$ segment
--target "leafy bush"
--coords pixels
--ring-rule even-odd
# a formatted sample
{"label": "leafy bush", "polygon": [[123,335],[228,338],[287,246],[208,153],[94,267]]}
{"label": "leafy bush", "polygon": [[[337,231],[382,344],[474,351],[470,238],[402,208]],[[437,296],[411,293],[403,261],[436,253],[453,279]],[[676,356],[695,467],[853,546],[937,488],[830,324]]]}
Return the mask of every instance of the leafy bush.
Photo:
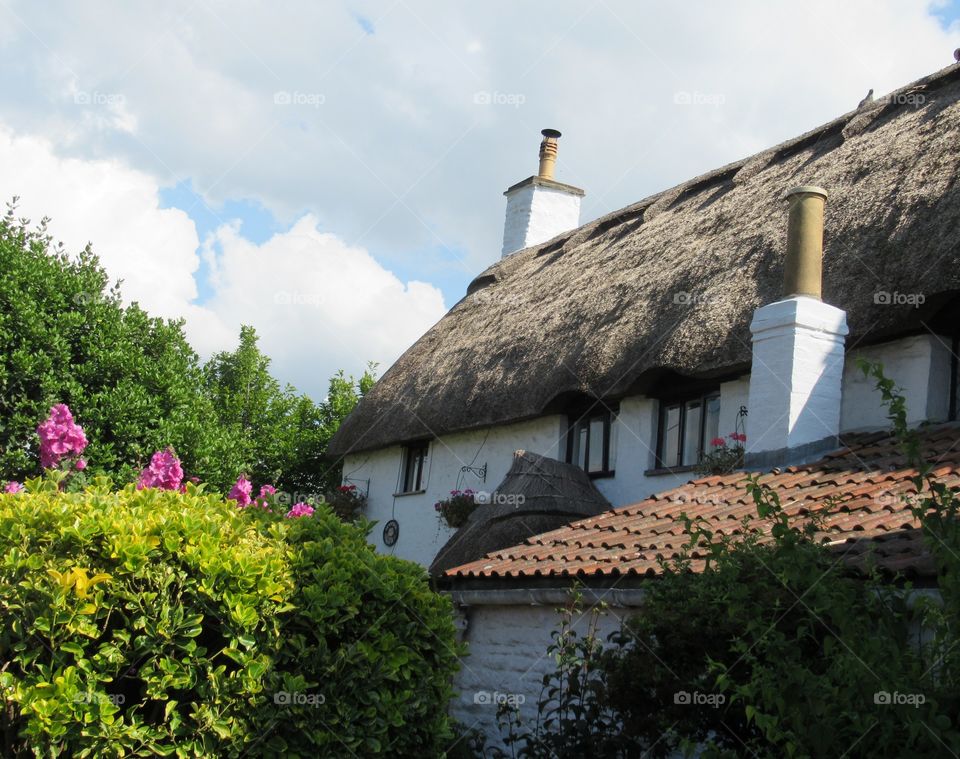
{"label": "leafy bush", "polygon": [[[754,518],[744,519],[737,542],[713,531],[711,522],[686,518],[687,542],[679,560],[662,562],[662,575],[646,582],[644,607],[601,647],[594,629],[578,640],[565,617],[550,653],[557,657],[558,669],[546,677],[537,722],[530,727],[508,719],[506,742],[515,757],[667,757],[679,752],[705,757],[946,756],[960,753],[960,505],[957,494],[932,477],[934,467],[920,460],[916,435],[907,428],[904,402],[878,365],[863,367],[875,377],[910,462],[918,471],[909,502],[938,566],[939,601],[911,593],[911,584],[872,572],[865,577],[850,574],[833,553],[813,540],[817,518],[790,519],[775,493],[750,477],[747,486],[772,541],[760,542]],[[689,571],[694,554],[708,564],[701,574]]]}
{"label": "leafy bush", "polygon": [[287,520],[264,509],[243,509],[190,483],[185,493],[130,486],[116,493],[102,477],[79,493],[61,492],[53,478],[27,481],[27,492],[0,495],[0,682],[5,707],[0,718],[1,753],[12,756],[321,756],[438,754],[449,732],[445,714],[457,652],[449,602],[429,590],[423,570],[407,562],[375,554],[366,542],[366,526],[345,525],[324,507],[311,516]]}

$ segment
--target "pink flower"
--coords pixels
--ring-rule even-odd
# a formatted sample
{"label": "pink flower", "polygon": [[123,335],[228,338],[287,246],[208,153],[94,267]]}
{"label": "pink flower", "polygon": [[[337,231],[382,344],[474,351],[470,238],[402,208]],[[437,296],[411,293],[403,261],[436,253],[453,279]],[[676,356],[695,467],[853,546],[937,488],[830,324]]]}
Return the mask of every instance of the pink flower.
{"label": "pink flower", "polygon": [[234,486],[228,494],[228,499],[236,500],[239,508],[244,508],[250,505],[251,501],[252,483],[241,475],[237,480]]}
{"label": "pink flower", "polygon": [[742,443],[746,442],[747,438],[745,434],[741,433],[735,433],[730,433],[729,437],[734,441]]}
{"label": "pink flower", "polygon": [[269,509],[269,498],[276,494],[276,488],[271,485],[265,484],[261,486],[257,501],[258,505],[262,508]]}
{"label": "pink flower", "polygon": [[57,404],[50,408],[49,416],[37,428],[37,433],[40,438],[41,445],[40,454],[42,467],[48,468],[57,466],[64,457],[74,455],[79,456],[86,447],[88,443],[82,428],[74,422],[71,412],[66,404]]}
{"label": "pink flower", "polygon": [[305,503],[300,502],[294,505],[286,514],[286,518],[294,518],[313,515],[314,511],[314,508]]}
{"label": "pink flower", "polygon": [[726,445],[725,439],[721,437],[716,437],[711,440],[711,445],[715,447],[721,447]]}
{"label": "pink flower", "polygon": [[75,464],[75,468],[80,471],[86,469],[87,463],[85,459],[79,458]]}
{"label": "pink flower", "polygon": [[9,494],[13,494],[25,491],[24,490],[24,486],[20,483],[16,481],[11,481],[6,484],[3,492]]}
{"label": "pink flower", "polygon": [[172,448],[168,448],[164,450],[155,452],[151,459],[150,465],[141,472],[136,489],[153,488],[164,490],[180,490],[184,474],[180,462]]}

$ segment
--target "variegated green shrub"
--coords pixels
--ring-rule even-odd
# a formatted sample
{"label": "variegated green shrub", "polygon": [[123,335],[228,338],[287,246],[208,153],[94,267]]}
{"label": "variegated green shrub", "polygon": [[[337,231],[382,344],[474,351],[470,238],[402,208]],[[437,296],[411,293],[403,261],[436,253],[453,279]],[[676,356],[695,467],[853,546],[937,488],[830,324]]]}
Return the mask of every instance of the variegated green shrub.
{"label": "variegated green shrub", "polygon": [[449,732],[445,712],[457,655],[448,601],[430,591],[423,571],[411,564],[375,554],[366,544],[364,526],[345,525],[325,508],[308,517],[286,519],[263,510],[238,510],[233,503],[188,484],[185,493],[129,487],[118,492],[102,479],[81,493],[62,493],[53,480],[32,480],[20,494],[0,494],[0,690],[5,703],[0,719],[0,754],[16,756],[322,756],[438,754]]}

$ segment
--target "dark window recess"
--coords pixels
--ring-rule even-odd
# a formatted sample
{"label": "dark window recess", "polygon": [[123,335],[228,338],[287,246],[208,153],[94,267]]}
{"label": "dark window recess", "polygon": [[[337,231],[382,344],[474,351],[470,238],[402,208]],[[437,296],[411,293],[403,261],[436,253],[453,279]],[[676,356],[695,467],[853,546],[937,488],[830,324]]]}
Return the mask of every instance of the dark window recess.
{"label": "dark window recess", "polygon": [[420,442],[405,446],[404,453],[404,466],[402,487],[401,492],[407,493],[420,491],[424,489],[425,468],[428,456],[429,442]]}
{"label": "dark window recess", "polygon": [[575,464],[591,475],[603,476],[614,474],[616,437],[613,427],[616,420],[616,412],[606,407],[595,407],[581,415],[569,417],[566,458],[567,462]]}
{"label": "dark window recess", "polygon": [[697,465],[705,452],[709,451],[711,441],[719,436],[720,393],[716,391],[689,398],[661,402],[657,448],[657,468],[670,468]]}

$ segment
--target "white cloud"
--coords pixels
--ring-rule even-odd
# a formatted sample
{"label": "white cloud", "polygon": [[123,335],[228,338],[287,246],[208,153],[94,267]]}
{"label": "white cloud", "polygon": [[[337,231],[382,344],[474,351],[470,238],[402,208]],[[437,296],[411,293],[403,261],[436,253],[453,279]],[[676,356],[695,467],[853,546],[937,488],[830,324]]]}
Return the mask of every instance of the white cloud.
{"label": "white cloud", "polygon": [[404,283],[378,263],[365,249],[348,246],[333,234],[321,232],[314,216],[304,216],[289,230],[258,246],[241,237],[235,225],[224,225],[202,246],[211,270],[212,296],[202,304],[195,303],[197,288],[193,275],[200,267],[199,241],[194,223],[182,209],[161,209],[156,179],[114,161],[60,158],[47,140],[17,136],[0,125],[0,197],[21,196],[18,214],[38,221],[44,215],[52,217],[50,232],[74,253],[90,241],[111,277],[123,279],[124,298],[137,301],[153,315],[186,319],[188,338],[203,356],[234,347],[241,324],[253,325],[262,337],[261,347],[272,357],[276,375],[318,398],[323,396],[329,376],[340,367],[356,374],[372,359],[385,368],[445,312],[443,297],[436,288],[421,282]]}
{"label": "white cloud", "polygon": [[[441,293],[431,285],[415,281],[404,284],[363,249],[348,246],[336,236],[319,230],[315,216],[305,215],[288,230],[258,246],[240,236],[235,225],[223,225],[205,244],[205,254],[211,263],[215,296],[204,305],[235,335],[243,323],[256,326],[265,352],[273,358],[276,374],[302,388],[324,386],[330,372],[319,372],[318,354],[325,366],[358,370],[368,361],[379,361],[381,372],[446,311]],[[204,335],[191,332],[195,342],[201,345]]]}
{"label": "white cloud", "polygon": [[123,291],[128,300],[137,301],[153,315],[174,318],[182,316],[186,305],[196,297],[197,290],[193,275],[199,265],[197,250],[199,242],[194,223],[183,210],[160,208],[157,184],[150,176],[110,160],[85,160],[59,157],[50,143],[42,138],[15,135],[0,124],[0,198],[6,201],[16,194],[20,197],[18,214],[38,222],[44,216],[52,217],[51,233],[71,251],[79,251],[90,241],[110,276],[124,280]]}
{"label": "white cloud", "polygon": [[[949,64],[960,41],[960,24],[945,30],[933,14],[934,2],[808,0],[801,5],[750,0],[650,4],[619,0],[585,3],[557,0],[547,14],[532,4],[439,4],[413,0],[392,4],[299,2],[245,5],[242,12],[218,0],[196,4],[185,0],[149,6],[62,4],[54,13],[39,4],[0,5],[0,54],[18,73],[0,92],[0,114],[20,132],[67,140],[78,154],[119,156],[168,185],[189,177],[214,205],[231,198],[257,199],[287,224],[309,211],[349,243],[363,242],[383,261],[415,260],[421,277],[429,280],[450,263],[444,248],[466,253],[465,280],[498,256],[505,188],[534,171],[539,130],[546,125],[563,130],[558,177],[586,188],[585,218],[594,217],[813,127],[855,106],[871,86],[878,95]],[[72,85],[79,91],[122,94],[123,112],[92,113],[59,94]],[[684,108],[673,104],[678,90],[724,96],[721,107]],[[523,95],[522,107],[475,104],[473,95],[479,91]],[[277,105],[272,97],[277,90],[322,95],[323,105]],[[368,35],[356,18],[369,19],[377,34]]]}

